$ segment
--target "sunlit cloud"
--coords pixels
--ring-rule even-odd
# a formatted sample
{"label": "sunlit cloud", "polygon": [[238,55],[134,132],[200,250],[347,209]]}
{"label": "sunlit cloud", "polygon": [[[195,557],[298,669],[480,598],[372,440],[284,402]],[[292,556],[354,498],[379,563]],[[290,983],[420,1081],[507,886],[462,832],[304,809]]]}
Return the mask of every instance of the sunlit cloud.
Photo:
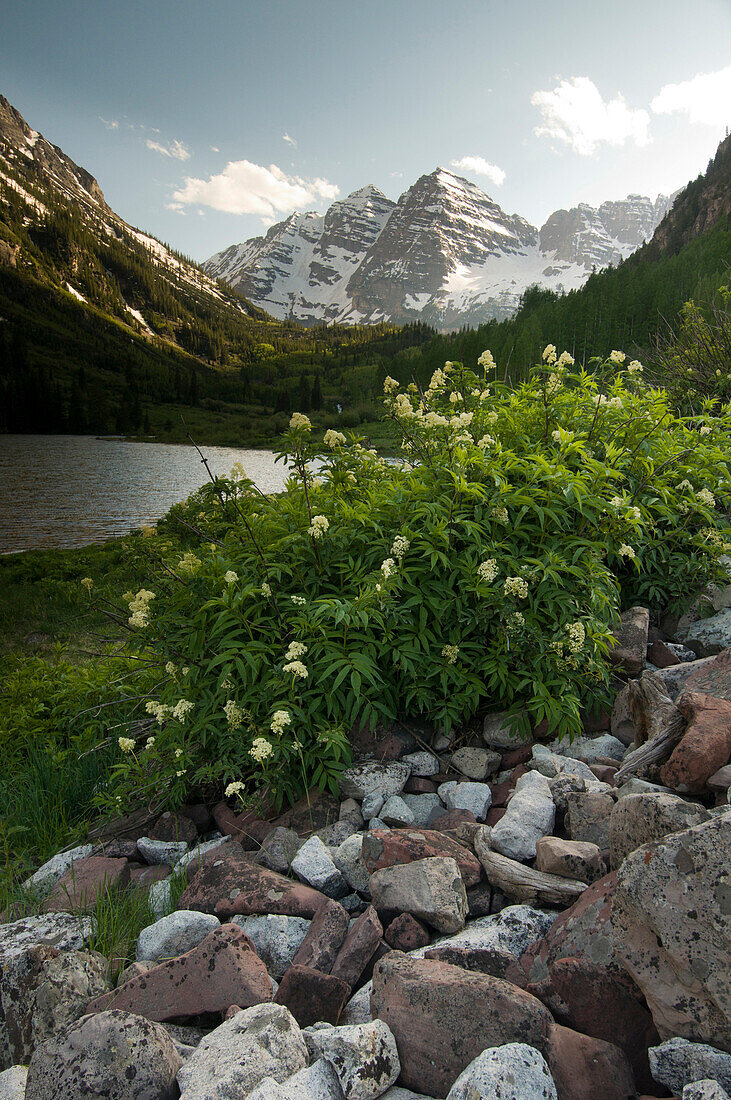
{"label": "sunlit cloud", "polygon": [[119,126],[119,120],[105,120],[102,116],[98,116],[103,125],[109,130],[113,131],[118,130]]}
{"label": "sunlit cloud", "polygon": [[190,159],[191,153],[185,145],[180,141],[176,140],[166,145],[147,138],[145,142],[147,148],[164,156],[182,161]]}
{"label": "sunlit cloud", "polygon": [[497,186],[501,186],[506,178],[506,174],[504,170],[499,167],[488,162],[482,156],[468,155],[450,162],[451,167],[455,168],[473,175],[482,175],[488,178]]}
{"label": "sunlit cloud", "polygon": [[687,114],[689,122],[718,126],[726,125],[731,117],[731,65],[716,72],[700,73],[691,79],[678,83],[664,85],[651,102],[651,109],[656,114]]}
{"label": "sunlit cloud", "polygon": [[286,132],[282,136],[282,140],[286,142],[296,149],[297,147],[297,141],[293,138]]}
{"label": "sunlit cloud", "polygon": [[219,153],[220,151],[219,147],[218,147],[211,145],[210,150],[215,153]]}
{"label": "sunlit cloud", "polygon": [[584,156],[592,155],[599,145],[621,146],[630,141],[641,147],[650,142],[649,128],[650,116],[646,110],[630,108],[619,92],[613,99],[605,101],[595,84],[588,77],[574,77],[562,81],[551,91],[536,91],[531,98],[532,105],[538,107],[543,117],[542,125],[534,129],[535,135],[557,139],[572,147],[575,152]]}
{"label": "sunlit cloud", "polygon": [[181,204],[197,204],[231,214],[254,214],[269,222],[276,220],[277,215],[316,205],[322,200],[333,201],[339,194],[339,188],[325,179],[317,178],[310,180],[288,175],[273,163],[269,168],[244,160],[228,163],[223,171],[206,180],[190,177],[185,178],[183,187],[173,192],[172,201]]}

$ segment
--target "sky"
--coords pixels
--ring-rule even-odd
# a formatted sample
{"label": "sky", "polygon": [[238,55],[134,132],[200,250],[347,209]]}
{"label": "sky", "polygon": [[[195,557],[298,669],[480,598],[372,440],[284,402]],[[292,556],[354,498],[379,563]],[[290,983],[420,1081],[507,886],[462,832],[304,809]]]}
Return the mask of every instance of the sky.
{"label": "sky", "polygon": [[0,38],[0,90],[36,129],[96,176],[109,204],[126,220],[200,261],[228,245],[257,236],[295,210],[326,210],[330,203],[371,182],[395,200],[421,175],[442,165],[475,182],[504,208],[540,226],[554,209],[639,194],[671,193],[704,170],[731,121],[731,0],[614,0],[610,5],[572,0],[267,0],[28,0],[13,4],[5,0]]}

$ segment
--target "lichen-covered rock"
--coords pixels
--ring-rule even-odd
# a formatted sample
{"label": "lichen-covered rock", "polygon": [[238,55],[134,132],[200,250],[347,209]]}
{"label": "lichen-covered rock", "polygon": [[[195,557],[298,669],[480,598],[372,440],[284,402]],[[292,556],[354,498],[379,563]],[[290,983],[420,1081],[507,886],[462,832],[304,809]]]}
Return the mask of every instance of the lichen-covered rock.
{"label": "lichen-covered rock", "polygon": [[218,918],[212,915],[188,910],[178,910],[145,927],[140,933],[137,941],[135,957],[137,961],[160,961],[181,955],[195,948],[211,932],[221,926]]}
{"label": "lichen-covered rock", "polygon": [[270,915],[236,916],[233,922],[240,926],[252,942],[269,973],[273,978],[279,981],[291,964],[307,933],[311,922],[307,919],[283,915],[270,914]]}
{"label": "lichen-covered rock", "polygon": [[452,858],[456,861],[466,887],[476,884],[481,878],[481,868],[478,860],[468,848],[437,830],[409,829],[373,830],[364,837],[362,845],[362,859],[369,873],[386,867],[409,863],[430,857],[443,856]]}
{"label": "lichen-covered rock", "polygon": [[394,1036],[386,1024],[379,1019],[360,1025],[309,1028],[303,1033],[311,1058],[323,1058],[334,1068],[345,1100],[375,1100],[396,1081],[400,1072],[400,1064]]}
{"label": "lichen-covered rock", "polygon": [[344,897],[349,893],[349,886],[335,865],[329,851],[320,838],[314,834],[302,845],[291,863],[291,871],[307,885],[333,899]]}
{"label": "lichen-covered rock", "polygon": [[611,866],[617,869],[629,854],[644,844],[657,840],[672,833],[679,832],[708,820],[710,816],[704,807],[696,803],[691,803],[678,796],[662,792],[646,792],[627,796],[620,799],[612,809],[609,824],[609,843]]}
{"label": "lichen-covered rock", "polygon": [[83,1017],[70,1027],[64,1028],[37,1048],[31,1059],[28,1072],[25,1100],[71,1100],[81,1096],[86,1100],[173,1100],[178,1094],[176,1075],[182,1063],[171,1038],[161,1025],[130,1013],[109,1011]]}
{"label": "lichen-covered rock", "polygon": [[686,692],[678,699],[678,708],[688,723],[682,738],[660,771],[660,776],[663,783],[681,792],[702,793],[709,777],[726,764],[731,756],[731,702],[698,692]]}
{"label": "lichen-covered rock", "polygon": [[370,872],[366,866],[362,855],[364,837],[364,833],[356,833],[344,840],[331,854],[336,867],[344,877],[350,888],[366,897],[370,896],[369,882],[370,878]]}
{"label": "lichen-covered rock", "polygon": [[558,1096],[548,1065],[540,1052],[533,1047],[522,1043],[509,1043],[485,1050],[465,1068],[449,1091],[447,1100],[493,1100],[498,1097],[502,1100],[558,1100]]}
{"label": "lichen-covered rock", "polygon": [[632,676],[638,676],[645,665],[648,640],[649,622],[649,609],[637,606],[629,609],[622,614],[619,623],[613,633],[615,645],[608,655],[611,664]]}
{"label": "lichen-covered rock", "polygon": [[595,881],[607,872],[598,845],[584,841],[568,840],[551,836],[541,838],[536,844],[536,869],[546,873],[559,875],[589,883]]}
{"label": "lichen-covered rock", "polygon": [[93,844],[83,844],[67,851],[59,852],[46,862],[22,884],[24,888],[44,892],[52,888],[64,872],[68,870],[75,861],[89,856],[93,850]]}
{"label": "lichen-covered rock", "polygon": [[493,827],[491,841],[493,848],[502,855],[515,860],[527,860],[535,857],[537,840],[552,833],[555,817],[555,806],[547,779],[537,772],[528,772],[518,779],[514,793],[501,820]]}
{"label": "lichen-covered rock", "polygon": [[682,1038],[674,1037],[648,1050],[649,1063],[654,1080],[664,1085],[675,1094],[679,1094],[687,1084],[703,1079],[712,1079],[720,1083],[727,1091],[731,1091],[731,1055],[707,1044],[692,1042]]}
{"label": "lichen-covered rock", "polygon": [[247,1100],[343,1100],[343,1095],[335,1070],[325,1059],[318,1059],[310,1065],[298,1071],[281,1084],[272,1077],[265,1077],[247,1096]]}
{"label": "lichen-covered rock", "polygon": [[466,891],[457,864],[451,857],[430,857],[408,864],[389,867],[376,871],[371,875],[370,885],[373,904],[376,908],[410,913],[416,917],[424,920],[438,931],[451,934],[464,927],[467,911]]}
{"label": "lichen-covered rock", "polygon": [[26,1087],[28,1070],[28,1066],[15,1065],[0,1073],[0,1100],[24,1100],[26,1093]]}
{"label": "lichen-covered rock", "polygon": [[362,800],[376,792],[384,801],[390,796],[401,792],[411,772],[410,766],[400,762],[380,764],[373,761],[354,765],[343,773],[339,784],[342,797],[351,797]]}

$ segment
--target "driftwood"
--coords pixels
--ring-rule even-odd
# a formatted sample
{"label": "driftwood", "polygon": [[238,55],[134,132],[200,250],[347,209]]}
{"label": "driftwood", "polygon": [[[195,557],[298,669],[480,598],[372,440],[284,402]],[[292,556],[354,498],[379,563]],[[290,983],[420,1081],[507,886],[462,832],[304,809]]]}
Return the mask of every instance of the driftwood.
{"label": "driftwood", "polygon": [[669,695],[662,679],[654,673],[647,671],[637,680],[630,681],[628,685],[629,709],[635,729],[635,740],[638,747],[652,740],[675,723],[679,712]]}
{"label": "driftwood", "polygon": [[556,875],[538,871],[519,862],[501,855],[485,846],[484,842],[476,841],[476,852],[491,885],[500,889],[509,898],[528,903],[544,903],[567,906],[572,905],[587,887],[586,883]]}

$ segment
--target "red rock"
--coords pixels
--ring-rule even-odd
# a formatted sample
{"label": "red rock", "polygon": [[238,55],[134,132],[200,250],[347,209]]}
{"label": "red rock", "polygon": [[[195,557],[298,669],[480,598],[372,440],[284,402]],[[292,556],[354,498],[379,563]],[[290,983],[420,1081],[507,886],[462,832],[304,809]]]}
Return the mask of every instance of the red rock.
{"label": "red rock", "polygon": [[681,663],[680,658],[662,640],[656,640],[648,647],[647,654],[647,660],[658,668],[665,668],[674,666]]}
{"label": "red rock", "polygon": [[486,816],[485,823],[488,826],[494,826],[500,821],[507,811],[507,806],[502,806],[500,807],[491,807]]}
{"label": "red rock", "polygon": [[272,827],[269,823],[263,821],[252,811],[246,811],[237,815],[224,801],[213,807],[212,815],[217,827],[222,834],[231,836],[236,840],[247,850],[254,851],[258,848]]}
{"label": "red rock", "polygon": [[649,609],[636,605],[623,613],[613,633],[616,645],[608,654],[609,663],[616,668],[620,668],[631,675],[640,675],[646,662],[649,622]]}
{"label": "red rock", "polygon": [[731,755],[731,702],[696,692],[685,692],[677,701],[678,708],[688,724],[682,739],[660,771],[661,781],[665,785],[682,792],[700,793],[704,790],[707,779],[728,762]]}
{"label": "red rock", "polygon": [[531,740],[524,745],[518,748],[506,751],[502,755],[502,759],[501,770],[511,770],[521,764],[525,764],[532,756],[533,741]]}
{"label": "red rock", "polygon": [[224,1012],[224,1020],[230,1019],[244,1010],[240,1006],[236,1005],[232,1005]]}
{"label": "red rock", "polygon": [[[428,821],[427,828],[444,834],[451,834],[466,824],[477,824],[477,819],[471,811],[458,809],[446,811],[435,808]],[[453,839],[459,839],[453,835]]]}
{"label": "red rock", "polygon": [[435,793],[437,789],[436,784],[431,780],[425,777],[415,776],[410,776],[406,782],[404,788],[404,792],[412,794]]}
{"label": "red rock", "polygon": [[188,865],[188,885],[179,898],[178,908],[214,913],[224,920],[236,914],[280,914],[312,918],[326,899],[322,893],[252,862],[235,840],[204,854],[199,863]]}
{"label": "red rock", "polygon": [[558,1023],[589,1036],[612,1043],[623,1050],[629,1060],[637,1087],[648,1090],[654,1087],[647,1056],[647,1048],[661,1041],[639,989],[627,974],[611,973],[585,959],[563,958],[550,965],[548,976],[542,981],[528,985],[528,991],[538,998],[550,1009]]}
{"label": "red rock", "polygon": [[362,847],[362,858],[369,872],[433,857],[452,857],[457,864],[466,887],[479,882],[481,875],[481,866],[474,854],[456,841],[435,830],[419,830],[411,828],[386,830],[373,830],[365,834]]}
{"label": "red rock", "polygon": [[507,950],[494,947],[468,947],[446,943],[442,945],[437,944],[425,952],[424,957],[457,966],[465,970],[490,975],[504,980],[523,989],[527,988],[527,980],[516,956]]}
{"label": "red rock", "polygon": [[426,928],[409,913],[402,913],[389,924],[384,934],[385,941],[395,950],[406,952],[428,945],[431,937]]}
{"label": "red rock", "polygon": [[726,649],[718,655],[703,662],[702,666],[698,668],[688,676],[684,684],[684,691],[705,693],[718,699],[731,700],[731,649]]}
{"label": "red rock", "polygon": [[146,891],[156,882],[161,881],[169,877],[171,873],[171,866],[164,864],[163,865],[141,866],[131,866],[130,875],[130,880],[131,884]]}
{"label": "red rock", "polygon": [[344,1006],[351,994],[350,986],[338,978],[304,966],[292,965],[284,974],[274,999],[275,1003],[286,1006],[292,1014],[300,1027],[306,1027],[321,1021],[337,1024]]}
{"label": "red rock", "polygon": [[528,768],[522,763],[514,767],[511,771],[509,779],[509,782],[511,789],[515,787],[518,779],[528,771]]}
{"label": "red rock", "polygon": [[198,832],[191,819],[179,813],[167,811],[160,816],[150,830],[149,835],[151,839],[170,841],[184,841],[190,845],[196,843],[198,838]]}
{"label": "red rock", "polygon": [[392,951],[392,948],[382,939],[368,964],[362,974],[358,983],[359,988],[372,979],[374,968],[380,960]]}
{"label": "red rock", "polygon": [[305,937],[292,961],[292,965],[300,965],[326,973],[330,973],[339,951],[348,934],[349,916],[341,904],[328,898],[316,912]]}
{"label": "red rock", "polygon": [[248,936],[236,925],[225,924],[212,932],[193,950],[155,966],[144,974],[131,979],[111,993],[95,999],[86,1008],[91,1013],[112,1009],[135,1013],[151,1020],[162,1021],[177,1017],[222,1012],[234,1003],[246,1007],[271,1000],[271,983],[265,967]]}
{"label": "red rock", "polygon": [[271,820],[272,827],[282,827],[291,829],[300,836],[307,837],[314,832],[339,820],[340,801],[327,792],[322,792],[316,788],[311,788],[304,797],[278,818]]}
{"label": "red rock", "polygon": [[492,808],[502,807],[506,806],[511,787],[510,782],[506,780],[500,783],[493,783],[489,784],[492,795]]}
{"label": "red rock", "polygon": [[419,1092],[441,1097],[446,1096],[457,1077],[474,1058],[486,1048],[512,1042],[523,1042],[545,1052],[552,1020],[549,1012],[536,998],[509,983],[485,974],[473,973],[442,962],[414,959],[399,952],[392,952],[377,964],[374,970],[370,1012],[389,1026],[395,1037],[401,1064],[400,1084]]}
{"label": "red rock", "polygon": [[611,711],[600,710],[596,713],[585,710],[581,710],[581,717],[582,725],[584,733],[593,733],[607,731],[610,729],[611,721]]}
{"label": "red rock", "polygon": [[202,834],[208,831],[210,827],[212,819],[210,808],[206,805],[202,803],[196,803],[194,804],[185,804],[181,806],[179,812],[184,816],[189,818],[196,827],[197,831]]}
{"label": "red rock", "polygon": [[353,923],[341,947],[331,971],[332,975],[339,978],[351,987],[355,987],[379,945],[383,934],[383,928],[374,907],[370,905]]}
{"label": "red rock", "polygon": [[611,919],[617,876],[616,871],[603,877],[585,889],[576,902],[558,917],[547,934],[527,949],[521,959],[521,965],[530,982],[543,980],[552,964],[559,959],[568,957],[587,958],[597,965],[620,973],[624,970],[615,955],[614,932]]}
{"label": "red rock", "polygon": [[631,1068],[622,1050],[611,1043],[587,1036],[554,1023],[550,1030],[546,1057],[560,1100],[635,1100],[636,1090]]}
{"label": "red rock", "polygon": [[89,856],[75,862],[58,880],[43,906],[45,911],[86,911],[93,908],[98,898],[107,890],[125,885],[130,879],[130,865],[128,860],[101,856]]}
{"label": "red rock", "polygon": [[589,764],[590,769],[598,780],[614,786],[614,778],[618,769],[616,763],[610,765],[601,763]]}

